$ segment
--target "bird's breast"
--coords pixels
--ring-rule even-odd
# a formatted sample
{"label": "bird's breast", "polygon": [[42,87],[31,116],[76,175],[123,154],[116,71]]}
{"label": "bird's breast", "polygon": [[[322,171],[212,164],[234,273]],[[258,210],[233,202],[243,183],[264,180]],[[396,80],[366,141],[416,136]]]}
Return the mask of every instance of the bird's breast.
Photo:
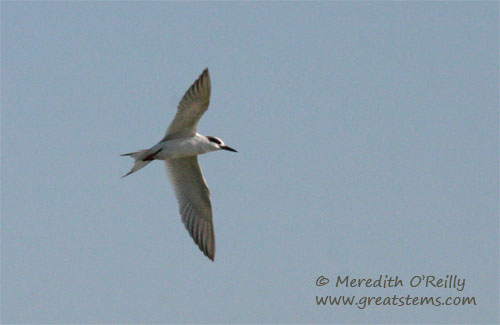
{"label": "bird's breast", "polygon": [[159,143],[158,146],[161,146],[161,151],[155,157],[160,160],[181,158],[193,156],[205,153],[212,150],[208,150],[207,146],[196,137],[190,138],[174,139]]}

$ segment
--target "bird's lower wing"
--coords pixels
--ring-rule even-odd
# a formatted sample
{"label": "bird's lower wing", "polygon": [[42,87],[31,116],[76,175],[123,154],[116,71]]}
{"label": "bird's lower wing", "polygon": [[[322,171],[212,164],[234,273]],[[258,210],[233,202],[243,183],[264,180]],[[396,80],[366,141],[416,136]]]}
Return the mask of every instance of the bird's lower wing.
{"label": "bird's lower wing", "polygon": [[184,224],[194,241],[205,255],[213,261],[215,253],[215,242],[209,189],[203,176],[198,162],[197,155],[193,157],[165,160],[166,167],[169,178],[174,190],[179,206],[180,213]]}

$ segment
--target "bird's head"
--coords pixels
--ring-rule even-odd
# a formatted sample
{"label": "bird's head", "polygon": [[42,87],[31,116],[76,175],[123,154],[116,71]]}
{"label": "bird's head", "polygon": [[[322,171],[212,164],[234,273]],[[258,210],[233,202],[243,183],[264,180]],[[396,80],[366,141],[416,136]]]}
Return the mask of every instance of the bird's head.
{"label": "bird's head", "polygon": [[236,150],[230,147],[225,145],[223,141],[219,138],[212,136],[207,136],[206,138],[208,139],[211,145],[218,149],[226,150],[228,151],[237,152]]}

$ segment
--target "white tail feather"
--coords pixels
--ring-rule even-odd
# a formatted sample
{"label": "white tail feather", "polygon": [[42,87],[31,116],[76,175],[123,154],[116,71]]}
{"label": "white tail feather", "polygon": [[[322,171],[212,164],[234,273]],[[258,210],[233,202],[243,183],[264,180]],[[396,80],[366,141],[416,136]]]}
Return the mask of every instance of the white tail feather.
{"label": "white tail feather", "polygon": [[134,165],[130,171],[126,174],[122,176],[122,178],[127,176],[144,167],[152,161],[153,160],[141,160],[146,157],[150,149],[144,149],[146,150],[141,150],[137,152],[127,153],[128,154],[123,154],[120,156],[129,156],[134,159],[135,159]]}

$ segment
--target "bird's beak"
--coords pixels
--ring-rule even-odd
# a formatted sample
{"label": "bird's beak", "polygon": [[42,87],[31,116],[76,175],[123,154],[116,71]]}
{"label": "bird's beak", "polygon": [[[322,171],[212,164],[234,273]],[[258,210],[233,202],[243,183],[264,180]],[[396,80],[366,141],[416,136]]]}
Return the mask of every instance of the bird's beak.
{"label": "bird's beak", "polygon": [[234,152],[236,152],[238,151],[228,146],[220,146],[221,149]]}

